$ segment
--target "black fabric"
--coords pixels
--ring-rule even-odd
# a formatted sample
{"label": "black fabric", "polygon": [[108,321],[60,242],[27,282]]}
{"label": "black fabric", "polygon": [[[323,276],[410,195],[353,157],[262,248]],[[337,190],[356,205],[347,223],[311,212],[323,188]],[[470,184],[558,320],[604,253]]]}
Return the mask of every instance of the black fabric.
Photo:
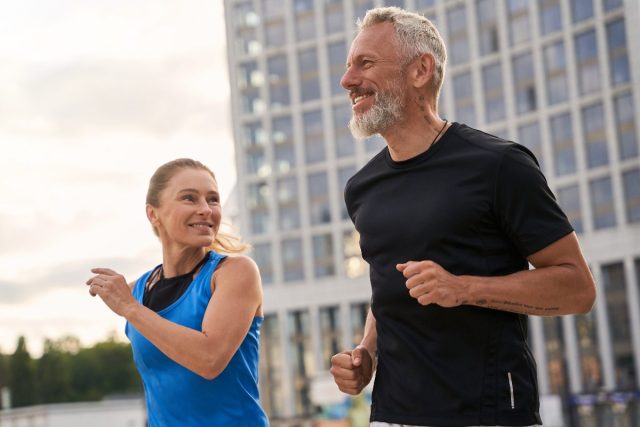
{"label": "black fabric", "polygon": [[[433,260],[455,275],[498,276],[528,269],[527,256],[545,247],[571,232],[572,228],[551,193],[533,155],[524,147],[454,122],[437,144],[422,154],[403,162],[393,162],[386,147],[348,181],[345,191],[345,198],[349,214],[359,234],[363,258],[369,263],[372,289],[372,310],[377,322],[378,346],[378,366],[373,392],[371,420],[393,423],[449,427],[469,425],[525,425],[540,424],[536,366],[527,343],[527,316],[467,305],[445,309],[436,305],[422,306],[408,294],[404,278],[395,266],[410,260]],[[513,383],[514,405],[512,409],[509,376]]]}
{"label": "black fabric", "polygon": [[[169,278],[165,278],[163,272],[162,265],[158,266],[151,275],[144,292],[143,299],[143,305],[156,312],[158,312],[169,306],[179,299],[185,292],[193,280],[194,275],[199,268],[210,258],[208,252],[203,259],[189,272],[185,274]],[[149,286],[158,275],[160,275],[159,279],[150,288]]]}

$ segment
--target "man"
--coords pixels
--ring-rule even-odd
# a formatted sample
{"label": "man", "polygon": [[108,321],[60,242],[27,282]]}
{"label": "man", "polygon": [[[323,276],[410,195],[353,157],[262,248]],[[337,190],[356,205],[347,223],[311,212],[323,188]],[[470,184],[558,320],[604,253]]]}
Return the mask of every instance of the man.
{"label": "man", "polygon": [[363,258],[370,264],[372,303],[361,344],[354,349],[333,356],[331,371],[341,391],[357,395],[370,381],[377,364],[371,411],[372,426],[540,426],[536,366],[527,343],[527,315],[559,315],[589,312],[595,300],[595,285],[574,232],[550,191],[533,155],[524,147],[457,123],[449,123],[438,116],[437,101],[445,72],[446,50],[438,31],[425,17],[393,7],[370,10],[359,24],[360,29],[351,46],[341,84],[348,91],[353,105],[353,116],[349,126],[357,139],[380,133],[387,146],[349,180],[345,189],[346,206],[359,234]]}

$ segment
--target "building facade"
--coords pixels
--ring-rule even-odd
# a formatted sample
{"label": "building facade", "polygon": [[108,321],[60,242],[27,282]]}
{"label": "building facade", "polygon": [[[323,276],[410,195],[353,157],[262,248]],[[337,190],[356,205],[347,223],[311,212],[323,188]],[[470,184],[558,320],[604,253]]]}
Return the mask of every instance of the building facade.
{"label": "building facade", "polygon": [[352,139],[346,125],[351,115],[350,101],[339,84],[357,18],[373,7],[395,5],[424,14],[436,24],[448,46],[449,62],[439,108],[442,116],[524,144],[535,153],[554,193],[575,227],[598,285],[597,303],[591,314],[558,318],[530,318],[530,342],[538,363],[539,387],[547,402],[559,401],[561,423],[574,426],[640,425],[640,220],[640,1],[630,0],[225,0],[229,64],[238,178],[236,193],[241,233],[254,246],[252,255],[260,266],[265,292],[265,323],[262,331],[261,384],[263,402],[275,425],[278,420],[311,418],[320,403],[330,400],[326,386],[330,356],[359,342],[370,297],[367,266],[360,257],[358,239],[341,200],[344,186],[350,176],[385,145],[379,136],[360,143]]}

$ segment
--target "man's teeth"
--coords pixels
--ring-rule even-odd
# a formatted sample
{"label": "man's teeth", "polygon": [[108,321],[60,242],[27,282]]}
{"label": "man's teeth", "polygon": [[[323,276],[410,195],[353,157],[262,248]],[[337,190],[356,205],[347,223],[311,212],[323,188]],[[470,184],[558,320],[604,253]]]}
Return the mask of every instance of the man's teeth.
{"label": "man's teeth", "polygon": [[353,100],[353,104],[356,104],[363,99],[372,95],[369,94],[367,94],[358,96]]}

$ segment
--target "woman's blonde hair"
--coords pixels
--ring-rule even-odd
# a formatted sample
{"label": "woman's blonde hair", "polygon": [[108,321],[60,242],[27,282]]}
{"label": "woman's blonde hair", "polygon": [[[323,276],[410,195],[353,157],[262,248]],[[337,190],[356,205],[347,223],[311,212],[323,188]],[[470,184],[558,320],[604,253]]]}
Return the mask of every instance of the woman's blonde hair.
{"label": "woman's blonde hair", "polygon": [[[186,169],[205,170],[213,179],[217,181],[213,172],[206,166],[198,161],[187,158],[181,158],[166,163],[162,165],[155,171],[150,180],[146,198],[146,203],[154,207],[160,207],[160,195],[167,187],[171,179],[180,171]],[[228,232],[223,232],[219,230],[215,237],[214,241],[208,249],[218,252],[229,253],[240,253],[245,251],[250,247],[237,236]],[[153,226],[154,233],[159,236],[157,228]]]}

